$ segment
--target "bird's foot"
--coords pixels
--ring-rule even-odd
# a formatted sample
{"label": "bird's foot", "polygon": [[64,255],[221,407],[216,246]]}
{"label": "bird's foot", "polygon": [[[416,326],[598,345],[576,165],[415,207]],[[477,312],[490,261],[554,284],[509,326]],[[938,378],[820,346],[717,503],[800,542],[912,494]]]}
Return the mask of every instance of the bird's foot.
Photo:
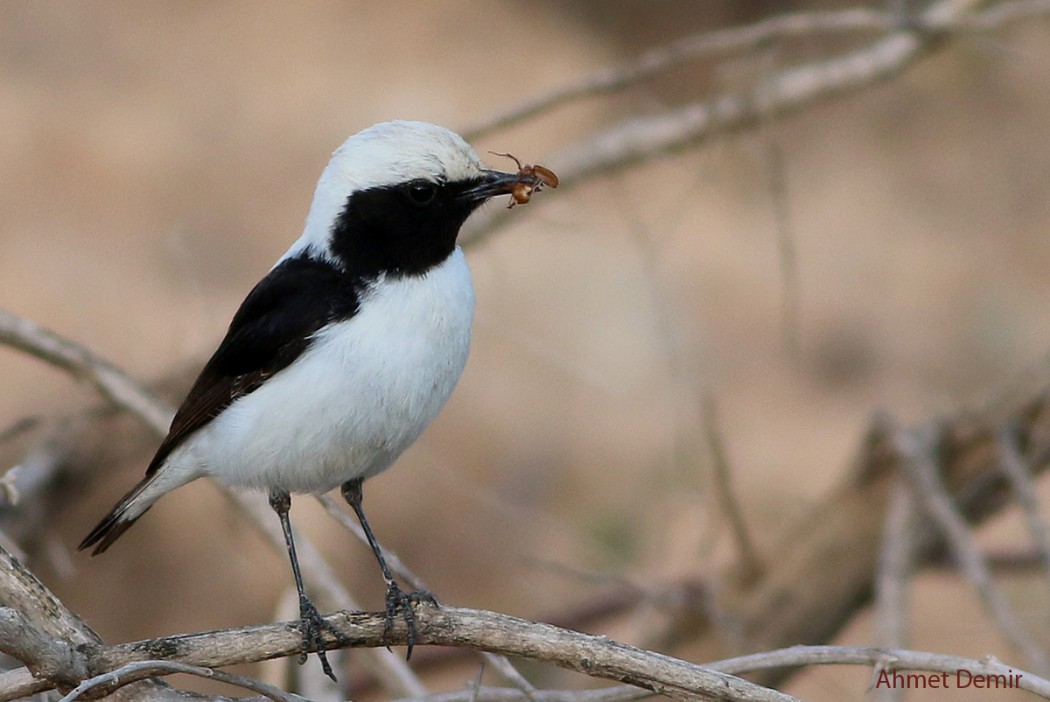
{"label": "bird's foot", "polygon": [[324,674],[334,681],[338,682],[327,659],[323,634],[325,630],[338,636],[338,632],[322,616],[310,599],[303,596],[300,600],[300,627],[304,649],[300,654],[298,661],[301,666],[306,662],[310,648],[314,649],[320,661]]}
{"label": "bird's foot", "polygon": [[417,603],[424,603],[437,607],[438,603],[433,594],[424,590],[418,590],[406,593],[395,582],[391,581],[387,585],[384,636],[389,636],[399,611],[406,625],[407,630],[406,641],[406,660],[410,659],[416,639],[417,631],[415,613],[412,606]]}

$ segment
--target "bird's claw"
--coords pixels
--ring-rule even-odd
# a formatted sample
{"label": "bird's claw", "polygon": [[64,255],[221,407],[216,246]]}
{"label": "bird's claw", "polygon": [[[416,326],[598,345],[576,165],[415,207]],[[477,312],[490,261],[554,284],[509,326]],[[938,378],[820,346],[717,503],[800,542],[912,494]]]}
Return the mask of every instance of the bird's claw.
{"label": "bird's claw", "polygon": [[438,603],[433,594],[424,590],[418,590],[406,593],[396,583],[391,581],[387,584],[384,637],[388,637],[392,631],[393,625],[399,611],[406,625],[406,660],[410,659],[416,640],[417,630],[415,613],[413,607],[414,603],[424,603],[437,607]]}
{"label": "bird's claw", "polygon": [[300,665],[304,664],[308,657],[308,652],[312,647],[318,655],[324,674],[334,681],[338,682],[326,655],[326,649],[322,632],[327,631],[338,636],[338,633],[332,625],[328,623],[309,599],[303,598],[300,602],[300,626],[303,644],[303,650],[299,656],[298,661]]}

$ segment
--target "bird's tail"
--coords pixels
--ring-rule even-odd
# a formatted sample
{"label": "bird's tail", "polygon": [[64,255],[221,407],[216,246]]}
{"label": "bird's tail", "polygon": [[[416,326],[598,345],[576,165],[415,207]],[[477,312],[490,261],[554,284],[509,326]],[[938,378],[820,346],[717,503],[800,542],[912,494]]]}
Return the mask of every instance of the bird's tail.
{"label": "bird's tail", "polygon": [[142,516],[167,490],[156,490],[156,484],[160,471],[147,476],[126,494],[115,506],[94,528],[77,547],[80,551],[95,545],[92,555],[98,555],[104,551]]}

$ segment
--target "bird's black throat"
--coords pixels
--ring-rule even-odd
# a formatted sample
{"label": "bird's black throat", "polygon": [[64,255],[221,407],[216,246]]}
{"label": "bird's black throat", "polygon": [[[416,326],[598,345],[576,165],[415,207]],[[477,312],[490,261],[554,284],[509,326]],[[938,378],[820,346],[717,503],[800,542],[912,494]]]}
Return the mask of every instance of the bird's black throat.
{"label": "bird's black throat", "polygon": [[331,251],[351,276],[364,280],[373,279],[382,274],[398,276],[420,275],[442,262],[454,251],[458,234],[464,222],[481,201],[464,197],[465,192],[477,185],[479,181],[436,183],[422,180],[358,191],[350,195],[343,210],[333,224],[329,246]]}

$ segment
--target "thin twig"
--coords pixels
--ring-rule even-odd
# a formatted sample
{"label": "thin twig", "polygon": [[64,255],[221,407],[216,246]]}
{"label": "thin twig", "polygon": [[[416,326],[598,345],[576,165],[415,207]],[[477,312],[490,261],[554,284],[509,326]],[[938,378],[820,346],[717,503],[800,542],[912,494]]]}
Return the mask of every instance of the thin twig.
{"label": "thin twig", "polygon": [[997,446],[1002,468],[1017,498],[1037,552],[1040,556],[1046,578],[1050,583],[1050,527],[1042,514],[1031,473],[1018,445],[1016,434],[1012,427],[1006,426],[996,434]]}
{"label": "thin twig", "polygon": [[886,12],[867,8],[854,8],[837,11],[804,12],[779,15],[747,25],[693,35],[647,51],[629,62],[601,69],[468,126],[460,132],[469,140],[477,139],[582,99],[617,92],[691,61],[711,56],[746,53],[777,40],[796,38],[813,39],[820,35],[840,34],[884,33],[904,28],[939,34],[965,34],[977,31],[985,32],[1033,16],[1050,12],[1050,0],[1015,0],[999,3],[982,11],[968,12],[972,5],[949,6],[943,11],[916,17],[903,16],[895,11]]}
{"label": "thin twig", "polygon": [[958,676],[961,672],[971,676],[980,675],[1013,676],[1010,680],[1015,683],[1014,687],[1030,692],[1046,699],[1050,699],[1050,681],[1033,673],[1002,663],[990,656],[980,660],[940,654],[900,649],[888,649],[868,647],[830,646],[794,646],[786,648],[733,658],[706,664],[712,669],[739,674],[771,668],[822,665],[862,665],[877,666],[888,660],[892,662],[891,668],[895,670],[928,671]]}
{"label": "thin twig", "polygon": [[[1027,3],[1015,13],[1002,10],[993,16],[976,11],[984,0],[938,0],[922,13],[902,23],[898,15],[888,15],[890,33],[869,44],[832,57],[788,67],[739,92],[724,93],[651,117],[634,117],[602,131],[596,131],[543,160],[561,177],[560,191],[684,149],[713,136],[732,133],[773,118],[782,119],[802,109],[813,107],[824,99],[875,85],[901,72],[969,26],[985,31],[1050,10],[1044,3]],[[477,244],[506,222],[507,210],[493,208],[476,215],[460,239],[465,244]],[[529,116],[541,108],[525,107],[516,109],[520,115]],[[501,118],[501,125],[522,117]]]}
{"label": "thin twig", "polygon": [[875,586],[876,632],[876,643],[883,648],[905,648],[907,643],[908,583],[915,566],[914,530],[916,505],[909,484],[902,475],[894,480],[884,527]]}
{"label": "thin twig", "polygon": [[997,624],[1008,641],[1025,655],[1032,667],[1041,672],[1046,670],[1047,662],[1046,655],[1039,644],[1018,620],[1009,604],[995,583],[984,557],[979,550],[963,517],[953,504],[939,477],[937,464],[931,455],[934,451],[932,441],[904,431],[896,431],[892,437],[895,448],[905,460],[901,461],[928,515],[937,525],[954,557],[962,568],[966,578],[976,590],[989,615]]}
{"label": "thin twig", "polygon": [[[340,503],[328,494],[316,496],[317,501],[322,505],[327,513],[348,530],[363,544],[368,545],[368,540],[359,524]],[[381,550],[388,565],[395,574],[411,585],[413,589],[423,591],[429,590],[424,581],[406,566],[394,552],[380,545]]]}
{"label": "thin twig", "polygon": [[532,702],[538,702],[535,694],[538,690],[514,667],[506,656],[499,654],[486,652],[482,654],[483,659],[488,663],[506,680],[510,683],[528,700]]}
{"label": "thin twig", "polygon": [[[632,686],[620,685],[612,687],[594,690],[537,690],[533,697],[538,702],[627,702],[652,697],[655,693]],[[407,698],[393,702],[522,702],[523,696],[518,688],[482,686],[476,684],[467,689],[433,694],[418,698]]]}
{"label": "thin twig", "polygon": [[690,36],[646,52],[630,62],[599,70],[540,96],[533,98],[462,130],[465,139],[472,140],[506,128],[573,101],[588,97],[615,92],[683,64],[706,56],[744,52],[775,39],[829,33],[886,31],[899,24],[899,19],[893,14],[861,8],[834,12],[814,12],[780,15],[749,25]]}
{"label": "thin twig", "polygon": [[88,381],[108,400],[146,422],[149,426],[165,433],[173,415],[173,411],[132,379],[123,371],[108,361],[80,345],[70,341],[32,322],[0,308],[0,343],[22,351],[60,368],[77,378]]}
{"label": "thin twig", "polygon": [[[915,504],[909,485],[904,476],[897,476],[894,480],[885,522],[875,585],[875,614],[874,618],[875,640],[880,648],[904,649],[907,642],[908,605],[908,586],[914,565],[915,550],[914,541]],[[904,690],[900,686],[875,689],[875,699],[879,702],[895,702],[904,698]]]}
{"label": "thin twig", "polygon": [[131,663],[109,672],[84,680],[68,694],[61,698],[60,702],[73,702],[78,699],[85,693],[101,686],[109,686],[110,690],[117,689],[124,684],[147,677],[177,673],[181,673],[219,681],[256,692],[276,702],[309,702],[304,698],[295,694],[285,692],[269,684],[247,677],[178,662],[159,660],[149,660]]}
{"label": "thin twig", "polygon": [[[536,702],[630,702],[655,696],[653,692],[629,686],[617,686],[596,690],[538,690],[535,695]],[[485,687],[435,694],[413,700],[401,700],[396,702],[522,702],[522,693],[515,688]]]}
{"label": "thin twig", "polygon": [[1050,12],[1050,0],[1009,0],[1011,1],[997,3],[967,18],[966,23],[971,30],[988,31],[997,29],[1009,23],[1013,23],[1029,17],[1040,15]]}
{"label": "thin twig", "polygon": [[23,434],[36,428],[44,419],[39,416],[26,416],[17,419],[7,426],[0,428],[0,444],[16,438]]}
{"label": "thin twig", "polygon": [[[787,170],[782,148],[772,130],[764,129],[767,180],[766,184],[771,204],[779,258],[780,281],[783,289],[781,295],[781,318],[782,339],[788,358],[797,362],[800,357],[801,282],[798,269],[797,238],[791,215],[790,200],[787,190]],[[776,120],[777,114],[772,114],[769,119],[771,123]]]}
{"label": "thin twig", "polygon": [[705,392],[700,398],[703,428],[707,443],[712,456],[714,485],[718,504],[727,519],[737,552],[739,573],[743,581],[750,582],[762,573],[763,563],[754,544],[741,504],[732,485],[732,472],[719,423],[717,404],[713,395]]}

